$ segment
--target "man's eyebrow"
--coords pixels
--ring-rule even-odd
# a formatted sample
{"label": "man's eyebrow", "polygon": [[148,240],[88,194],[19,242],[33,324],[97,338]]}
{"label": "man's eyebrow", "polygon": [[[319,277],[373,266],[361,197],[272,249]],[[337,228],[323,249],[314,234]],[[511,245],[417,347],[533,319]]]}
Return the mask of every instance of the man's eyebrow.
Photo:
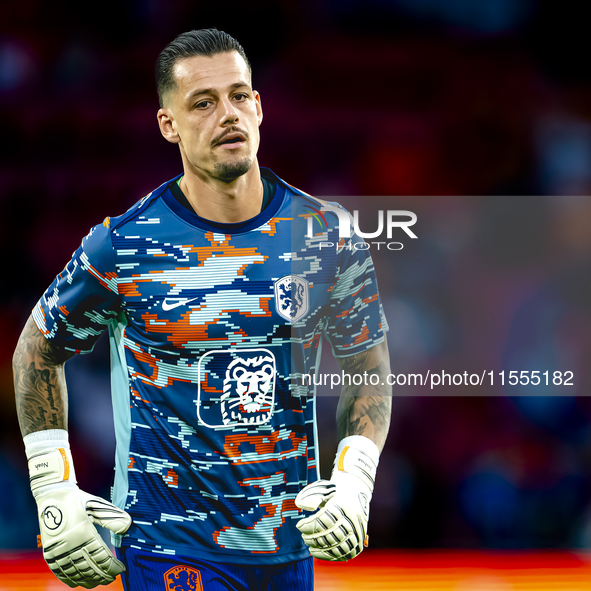
{"label": "man's eyebrow", "polygon": [[[194,91],[187,95],[187,100],[191,100],[198,96],[205,94],[216,94],[216,89],[212,88],[206,88],[204,89],[198,89]],[[229,86],[229,89],[234,89],[242,87],[246,87],[250,88],[250,85],[246,82],[237,82]]]}

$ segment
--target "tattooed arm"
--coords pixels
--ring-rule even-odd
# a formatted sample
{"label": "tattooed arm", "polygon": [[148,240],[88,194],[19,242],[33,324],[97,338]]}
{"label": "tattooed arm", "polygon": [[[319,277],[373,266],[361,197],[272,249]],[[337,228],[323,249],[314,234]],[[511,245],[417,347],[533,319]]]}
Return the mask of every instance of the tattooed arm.
{"label": "tattooed arm", "polygon": [[[84,587],[88,589],[113,582],[116,576],[125,570],[125,566],[114,557],[93,524],[99,524],[117,534],[123,534],[131,526],[131,517],[124,511],[105,500],[81,491],[77,486],[67,431],[67,394],[63,363],[75,354],[58,348],[46,340],[30,316],[18,342],[13,358],[17,411],[28,460],[31,488],[36,504],[43,555],[53,573],[69,587]],[[54,521],[60,526],[57,530]]]}
{"label": "tattooed arm", "polygon": [[74,353],[60,349],[51,344],[40,331],[30,316],[19,339],[13,358],[13,367],[17,412],[22,435],[24,436],[37,431],[52,429],[67,429],[67,393],[64,369],[64,364]]}
{"label": "tattooed arm", "polygon": [[342,371],[351,378],[351,383],[344,385],[337,409],[337,420],[339,443],[330,480],[318,480],[304,487],[296,496],[295,503],[298,508],[316,512],[300,520],[296,526],[302,534],[303,541],[309,546],[311,555],[318,559],[344,561],[356,557],[368,543],[367,530],[369,515],[369,505],[373,493],[375,476],[380,453],[385,443],[390,422],[391,404],[391,387],[386,384],[390,366],[386,340],[362,353],[337,360]]}
{"label": "tattooed arm", "polygon": [[[337,426],[339,440],[351,435],[362,435],[372,440],[381,451],[384,445],[389,428],[392,402],[392,387],[388,385],[386,380],[390,370],[389,356],[387,342],[385,341],[361,353],[348,357],[337,359],[341,370],[351,376],[351,383],[343,386],[337,409]],[[364,376],[361,385],[354,385],[353,377],[358,374]],[[377,385],[370,385],[371,375],[378,375],[373,380]]]}

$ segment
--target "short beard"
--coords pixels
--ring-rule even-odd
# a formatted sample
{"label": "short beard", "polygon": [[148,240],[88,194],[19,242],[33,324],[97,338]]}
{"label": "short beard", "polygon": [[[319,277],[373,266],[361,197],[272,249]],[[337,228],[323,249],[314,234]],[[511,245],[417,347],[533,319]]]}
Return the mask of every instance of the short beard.
{"label": "short beard", "polygon": [[245,159],[233,162],[220,163],[216,163],[214,167],[216,178],[224,182],[229,183],[233,181],[237,178],[243,175],[249,171],[253,163],[249,158],[245,158]]}

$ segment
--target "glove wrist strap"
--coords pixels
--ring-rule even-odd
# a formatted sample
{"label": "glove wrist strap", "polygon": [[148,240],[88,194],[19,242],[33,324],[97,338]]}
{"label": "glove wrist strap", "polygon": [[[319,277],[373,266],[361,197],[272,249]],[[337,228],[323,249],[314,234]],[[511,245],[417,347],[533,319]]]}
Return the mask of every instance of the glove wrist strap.
{"label": "glove wrist strap", "polygon": [[379,459],[379,451],[375,443],[368,438],[363,436],[350,436],[341,440],[338,447],[331,478],[333,480],[337,479],[344,474],[350,474],[356,476],[368,487],[370,491],[373,491],[376,472]]}
{"label": "glove wrist strap", "polygon": [[34,433],[24,437],[26,456],[27,454],[31,489],[36,498],[48,486],[63,483],[75,485],[76,479],[68,438],[67,432],[63,430],[50,430]]}

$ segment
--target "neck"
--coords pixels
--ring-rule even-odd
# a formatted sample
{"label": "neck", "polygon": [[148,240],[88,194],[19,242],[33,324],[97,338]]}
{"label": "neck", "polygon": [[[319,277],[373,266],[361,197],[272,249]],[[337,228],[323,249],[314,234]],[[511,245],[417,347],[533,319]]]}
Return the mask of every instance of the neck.
{"label": "neck", "polygon": [[208,176],[199,175],[186,166],[180,187],[197,215],[211,221],[221,223],[239,223],[255,217],[261,211],[263,196],[263,189],[257,160],[256,159],[248,172],[232,181],[227,182]]}

